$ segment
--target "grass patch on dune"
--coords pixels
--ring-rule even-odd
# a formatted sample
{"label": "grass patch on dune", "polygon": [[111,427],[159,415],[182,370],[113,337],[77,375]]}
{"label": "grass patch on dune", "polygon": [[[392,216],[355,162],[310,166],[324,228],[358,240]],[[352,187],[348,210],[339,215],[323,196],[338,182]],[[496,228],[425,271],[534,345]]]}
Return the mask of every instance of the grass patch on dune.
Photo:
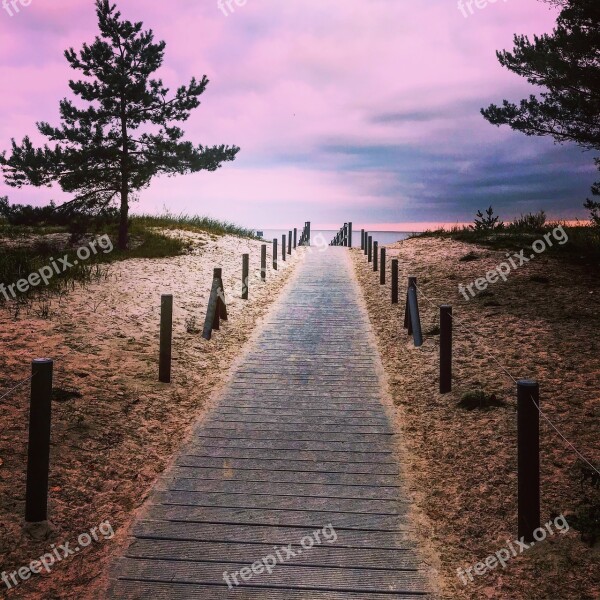
{"label": "grass patch on dune", "polygon": [[597,265],[600,260],[600,228],[589,225],[570,226],[560,223],[549,223],[528,231],[522,227],[514,227],[509,226],[492,230],[481,230],[457,226],[447,229],[430,230],[410,236],[420,238],[443,238],[476,244],[498,250],[518,250],[530,248],[535,241],[543,238],[544,234],[550,233],[557,227],[562,226],[568,237],[568,242],[562,245],[553,240],[553,245],[546,248],[545,252],[569,261],[587,264],[592,263]]}
{"label": "grass patch on dune", "polygon": [[174,215],[167,212],[166,214],[159,216],[147,215],[146,214],[132,216],[132,223],[144,227],[150,227],[170,229],[178,229],[195,232],[204,232],[216,235],[231,235],[254,239],[258,239],[253,230],[247,229],[230,222],[214,219],[204,216],[192,216],[185,214]]}
{"label": "grass patch on dune", "polygon": [[[86,261],[82,261],[63,272],[54,275],[47,286],[32,287],[26,292],[18,294],[19,302],[35,296],[50,296],[63,293],[73,288],[75,281],[83,285],[109,277],[109,263],[129,259],[156,259],[173,257],[188,253],[191,245],[188,241],[162,234],[159,229],[180,230],[210,234],[214,236],[231,235],[256,239],[254,232],[234,224],[205,217],[194,217],[186,215],[175,216],[168,213],[162,216],[132,215],[130,226],[130,249],[123,251],[119,250],[116,243],[118,230],[117,222],[95,226],[76,243],[70,239],[69,227],[50,225],[43,222],[36,225],[12,225],[0,219],[0,238],[5,242],[0,247],[0,282],[8,286],[50,264],[52,260],[67,256],[70,263],[75,262],[77,249],[88,245],[91,239],[105,235],[110,237],[113,247],[112,251],[106,253],[99,251]],[[0,294],[0,305],[7,300]]]}

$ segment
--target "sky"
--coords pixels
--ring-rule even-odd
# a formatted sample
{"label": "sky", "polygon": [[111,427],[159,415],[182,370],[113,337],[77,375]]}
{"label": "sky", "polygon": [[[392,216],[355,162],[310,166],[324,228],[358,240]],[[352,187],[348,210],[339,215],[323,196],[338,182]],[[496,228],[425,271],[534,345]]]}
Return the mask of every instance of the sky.
{"label": "sky", "polygon": [[[300,226],[309,219],[318,228],[337,228],[346,220],[369,229],[419,230],[437,223],[471,222],[475,211],[492,205],[505,221],[526,212],[544,209],[552,218],[587,218],[583,203],[596,174],[591,155],[573,146],[556,146],[551,139],[532,137],[488,124],[478,111],[505,98],[516,101],[537,90],[499,65],[494,51],[511,48],[514,33],[537,34],[551,31],[557,14],[539,0],[498,0],[481,8],[459,10],[456,0],[232,0],[219,6],[218,0],[120,0],[116,3],[126,19],[142,22],[167,44],[164,64],[158,74],[171,89],[206,74],[210,81],[200,106],[183,126],[188,140],[203,145],[228,144],[242,147],[237,159],[215,172],[157,179],[142,192],[132,211],[159,214],[165,212],[206,215],[258,229]],[[12,17],[0,4],[0,150],[9,150],[12,136],[20,141],[25,134],[42,143],[34,123],[44,121],[59,125],[58,101],[71,95],[66,82],[77,75],[64,60],[63,50],[91,42],[98,31],[93,0],[13,0]],[[11,189],[0,181],[0,196],[8,195],[11,203],[44,204],[53,199],[59,203],[72,198],[57,187]]]}

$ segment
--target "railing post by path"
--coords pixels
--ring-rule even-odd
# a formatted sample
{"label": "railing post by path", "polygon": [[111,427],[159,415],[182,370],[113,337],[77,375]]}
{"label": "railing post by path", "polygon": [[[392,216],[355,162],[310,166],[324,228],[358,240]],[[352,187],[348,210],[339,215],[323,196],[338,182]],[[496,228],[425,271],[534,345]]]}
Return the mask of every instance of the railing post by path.
{"label": "railing post by path", "polygon": [[[407,289],[405,311],[404,328],[409,330],[409,334],[411,333],[410,324],[409,310],[408,295],[408,291]],[[410,287],[416,287],[416,283],[417,279],[413,276],[408,276],[408,289],[410,289]]]}
{"label": "railing post by path", "polygon": [[364,250],[364,255],[367,256],[368,254],[368,240],[369,238],[368,233],[369,232],[365,231],[364,240],[364,247],[363,252]]}
{"label": "railing post by path", "polygon": [[412,334],[415,347],[420,347],[423,343],[420,319],[417,297],[417,291],[416,286],[411,286],[408,290],[409,321],[409,334]]}
{"label": "railing post by path", "polygon": [[48,520],[48,489],[51,427],[51,412],[53,369],[53,361],[49,359],[35,359],[32,363],[29,428],[28,460],[27,471],[25,521],[29,523],[40,523]]}
{"label": "railing post by path", "polygon": [[352,248],[352,242],[353,226],[352,222],[349,222],[348,225],[348,241],[347,246],[350,248]]}
{"label": "railing post by path", "polygon": [[273,239],[273,269],[277,271],[277,261],[278,263],[277,256],[278,249],[277,247],[278,243],[277,239]]}
{"label": "railing post by path", "polygon": [[517,384],[518,455],[518,539],[524,538],[527,543],[534,541],[534,531],[540,527],[540,468],[539,445],[539,384],[532,380],[520,380]]}
{"label": "railing post by path", "polygon": [[161,311],[160,330],[159,353],[159,382],[166,383],[171,383],[172,347],[172,335],[173,295],[169,294],[165,294],[161,296]]}
{"label": "railing post by path", "polygon": [[247,300],[249,295],[249,254],[243,254],[242,257],[242,296],[241,296],[243,300]]}
{"label": "railing post by path", "polygon": [[291,255],[292,253],[292,233],[291,229],[288,233],[288,254]]}
{"label": "railing post by path", "polygon": [[381,248],[380,253],[380,284],[383,285],[386,283],[386,248]]}
{"label": "railing post by path", "polygon": [[286,259],[286,236],[284,233],[282,236],[282,248],[281,252],[282,256],[282,259],[285,263]]}
{"label": "railing post by path", "polygon": [[344,223],[344,224],[341,229],[341,246],[346,247],[347,245],[347,223]]}
{"label": "railing post by path", "polygon": [[379,252],[378,245],[378,241],[374,241],[373,244],[373,271],[376,272],[378,271],[378,256]]}
{"label": "railing post by path", "polygon": [[452,367],[452,306],[443,304],[440,308],[440,372],[439,389],[440,393],[447,393],[451,391],[452,387],[451,381]]}
{"label": "railing post by path", "polygon": [[372,254],[373,244],[373,240],[372,236],[368,236],[368,248],[367,250],[368,262],[371,263],[373,258]]}
{"label": "railing post by path", "polygon": [[365,246],[365,230],[363,229],[361,229],[361,250],[365,251],[364,250]]}
{"label": "railing post by path", "polygon": [[220,330],[220,319],[226,320],[228,319],[227,309],[224,294],[224,290],[222,278],[222,268],[215,268],[213,274],[213,279],[203,331],[202,337],[207,340],[211,339],[213,330]]}
{"label": "railing post by path", "polygon": [[261,278],[264,283],[266,281],[267,263],[267,248],[266,244],[263,244],[261,248]]}
{"label": "railing post by path", "polygon": [[293,243],[294,251],[297,247],[297,228],[294,228],[293,231]]}
{"label": "railing post by path", "polygon": [[399,300],[399,283],[398,279],[399,275],[399,263],[398,259],[392,259],[391,264],[391,300],[392,304],[398,304]]}

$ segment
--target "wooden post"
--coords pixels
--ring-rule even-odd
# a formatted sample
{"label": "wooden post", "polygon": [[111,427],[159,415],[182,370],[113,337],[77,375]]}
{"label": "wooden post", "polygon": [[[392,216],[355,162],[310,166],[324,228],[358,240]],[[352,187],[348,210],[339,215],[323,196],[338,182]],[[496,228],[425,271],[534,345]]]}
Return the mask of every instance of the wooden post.
{"label": "wooden post", "polygon": [[378,241],[374,241],[373,244],[373,271],[376,272],[378,271],[378,256],[379,252],[378,245]]}
{"label": "wooden post", "polygon": [[297,247],[297,228],[294,228],[293,233],[293,246],[295,250]]}
{"label": "wooden post", "polygon": [[451,383],[452,363],[452,306],[443,304],[440,308],[440,376],[439,387],[440,393],[447,393],[451,391],[452,387]]}
{"label": "wooden post", "polygon": [[365,251],[364,250],[365,246],[365,230],[363,229],[361,229],[361,250]]}
{"label": "wooden post", "polygon": [[291,255],[292,253],[292,233],[291,229],[288,233],[288,255]]}
{"label": "wooden post", "polygon": [[532,380],[520,380],[517,384],[518,455],[518,539],[524,538],[527,543],[534,541],[533,533],[540,525],[540,469],[539,446],[539,384]]}
{"label": "wooden post", "polygon": [[310,246],[311,244],[311,223],[309,222],[307,222],[307,245]]}
{"label": "wooden post", "polygon": [[266,281],[266,277],[267,267],[266,268],[267,260],[267,248],[266,244],[263,244],[261,248],[261,278],[264,283]]}
{"label": "wooden post", "polygon": [[391,264],[391,300],[392,304],[398,304],[399,300],[399,288],[398,284],[399,270],[399,264],[398,259],[392,259]]}
{"label": "wooden post", "polygon": [[423,343],[418,304],[417,299],[417,293],[416,286],[411,286],[408,290],[408,301],[410,317],[409,324],[410,322],[409,332],[413,337],[415,347],[420,347]]}
{"label": "wooden post", "polygon": [[282,236],[282,259],[285,263],[286,259],[286,236],[284,233]]}
{"label": "wooden post", "polygon": [[352,248],[352,240],[353,230],[353,226],[352,222],[349,222],[348,225],[348,241],[347,246],[350,248]]}
{"label": "wooden post", "polygon": [[249,296],[249,254],[243,254],[242,257],[242,296],[241,296],[243,300],[247,300]]}
{"label": "wooden post", "polygon": [[[407,290],[405,310],[404,327],[409,330],[409,334],[411,333],[409,311],[408,294],[408,290]],[[412,287],[416,287],[416,283],[417,279],[413,276],[408,276],[408,288]]]}
{"label": "wooden post", "polygon": [[367,246],[368,246],[367,250],[368,262],[371,263],[372,261],[372,257],[373,241],[372,236],[368,236],[368,242]]}
{"label": "wooden post", "polygon": [[49,359],[35,359],[32,363],[32,372],[30,401],[29,434],[26,492],[25,520],[29,523],[40,523],[48,520],[48,493],[49,471],[51,424],[51,412],[53,369],[53,361]]}
{"label": "wooden post", "polygon": [[386,248],[381,248],[380,253],[380,284],[383,285],[386,283]]}
{"label": "wooden post", "polygon": [[277,254],[278,250],[277,246],[278,242],[276,238],[273,241],[273,269],[277,271]]}
{"label": "wooden post", "polygon": [[164,293],[161,297],[161,317],[160,326],[159,359],[159,381],[163,383],[171,383],[172,348],[172,334],[173,328],[172,324],[173,316],[173,295]]}

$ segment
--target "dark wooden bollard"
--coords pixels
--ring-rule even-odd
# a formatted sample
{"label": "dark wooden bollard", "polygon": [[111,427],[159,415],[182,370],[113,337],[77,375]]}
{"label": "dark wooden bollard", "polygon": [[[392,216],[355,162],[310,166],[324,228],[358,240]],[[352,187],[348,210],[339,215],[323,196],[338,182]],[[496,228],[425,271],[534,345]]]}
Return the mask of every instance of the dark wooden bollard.
{"label": "dark wooden bollard", "polygon": [[361,229],[361,250],[365,251],[364,250],[365,246],[365,230],[363,229]]}
{"label": "dark wooden bollard", "polygon": [[368,245],[367,252],[368,262],[371,263],[373,258],[372,252],[373,248],[373,241],[372,236],[368,236],[368,240],[367,247]]}
{"label": "dark wooden bollard", "polygon": [[451,391],[452,357],[452,306],[443,304],[440,308],[440,376],[439,387],[440,393],[447,393]]}
{"label": "dark wooden bollard", "polygon": [[242,299],[247,300],[249,295],[249,254],[243,254],[242,257]]}
{"label": "dark wooden bollard", "polygon": [[373,271],[376,272],[378,271],[378,256],[379,252],[378,243],[379,242],[375,241],[373,243]]}
{"label": "dark wooden bollard", "polygon": [[391,264],[391,300],[392,304],[399,304],[399,283],[398,279],[399,275],[399,263],[398,259],[392,259]]}
{"label": "dark wooden bollard", "polygon": [[385,248],[381,248],[380,253],[380,284],[383,285],[386,283],[386,250]]}
{"label": "dark wooden bollard", "polygon": [[282,235],[282,259],[285,263],[286,260],[286,234]]}
{"label": "dark wooden bollard", "polygon": [[291,229],[288,233],[288,254],[291,255],[292,253],[292,233]]}
{"label": "dark wooden bollard", "polygon": [[354,223],[350,222],[348,224],[348,235],[347,246],[350,248],[352,248],[352,242],[353,228],[353,224]]}
{"label": "dark wooden bollard", "polygon": [[294,228],[293,233],[293,246],[295,250],[297,247],[297,228]]}
{"label": "dark wooden bollard", "polygon": [[161,296],[160,344],[159,357],[159,381],[163,383],[171,383],[171,377],[172,352],[173,310],[173,295],[167,294]]}
{"label": "dark wooden bollard", "polygon": [[417,291],[416,286],[411,286],[408,290],[409,321],[408,333],[412,335],[413,337],[415,347],[420,347],[423,343],[422,333],[420,319],[417,297]]}
{"label": "dark wooden bollard", "polygon": [[520,380],[517,384],[518,455],[518,536],[520,540],[523,536],[527,543],[534,541],[533,533],[540,525],[540,469],[539,446],[539,384],[532,380]]}
{"label": "dark wooden bollard", "polygon": [[365,256],[368,256],[368,237],[369,239],[368,233],[369,232],[365,231],[364,242],[364,247],[363,251]]}
{"label": "dark wooden bollard", "polygon": [[267,260],[267,248],[266,244],[263,244],[261,248],[261,278],[263,282],[266,281],[266,277],[267,267],[266,268]]}
{"label": "dark wooden bollard", "polygon": [[273,243],[273,270],[277,270],[277,257],[278,247],[277,249],[278,244],[278,240],[274,238]]}
{"label": "dark wooden bollard", "polygon": [[[404,328],[409,330],[409,335],[411,332],[410,327],[409,308],[408,295],[408,291],[407,291],[405,311],[404,324]],[[408,288],[412,287],[416,287],[417,278],[414,276],[408,276]]]}
{"label": "dark wooden bollard", "polygon": [[32,363],[29,428],[28,460],[27,473],[25,520],[29,523],[40,523],[48,520],[48,492],[51,422],[51,407],[53,372],[53,361],[49,359],[36,359]]}

